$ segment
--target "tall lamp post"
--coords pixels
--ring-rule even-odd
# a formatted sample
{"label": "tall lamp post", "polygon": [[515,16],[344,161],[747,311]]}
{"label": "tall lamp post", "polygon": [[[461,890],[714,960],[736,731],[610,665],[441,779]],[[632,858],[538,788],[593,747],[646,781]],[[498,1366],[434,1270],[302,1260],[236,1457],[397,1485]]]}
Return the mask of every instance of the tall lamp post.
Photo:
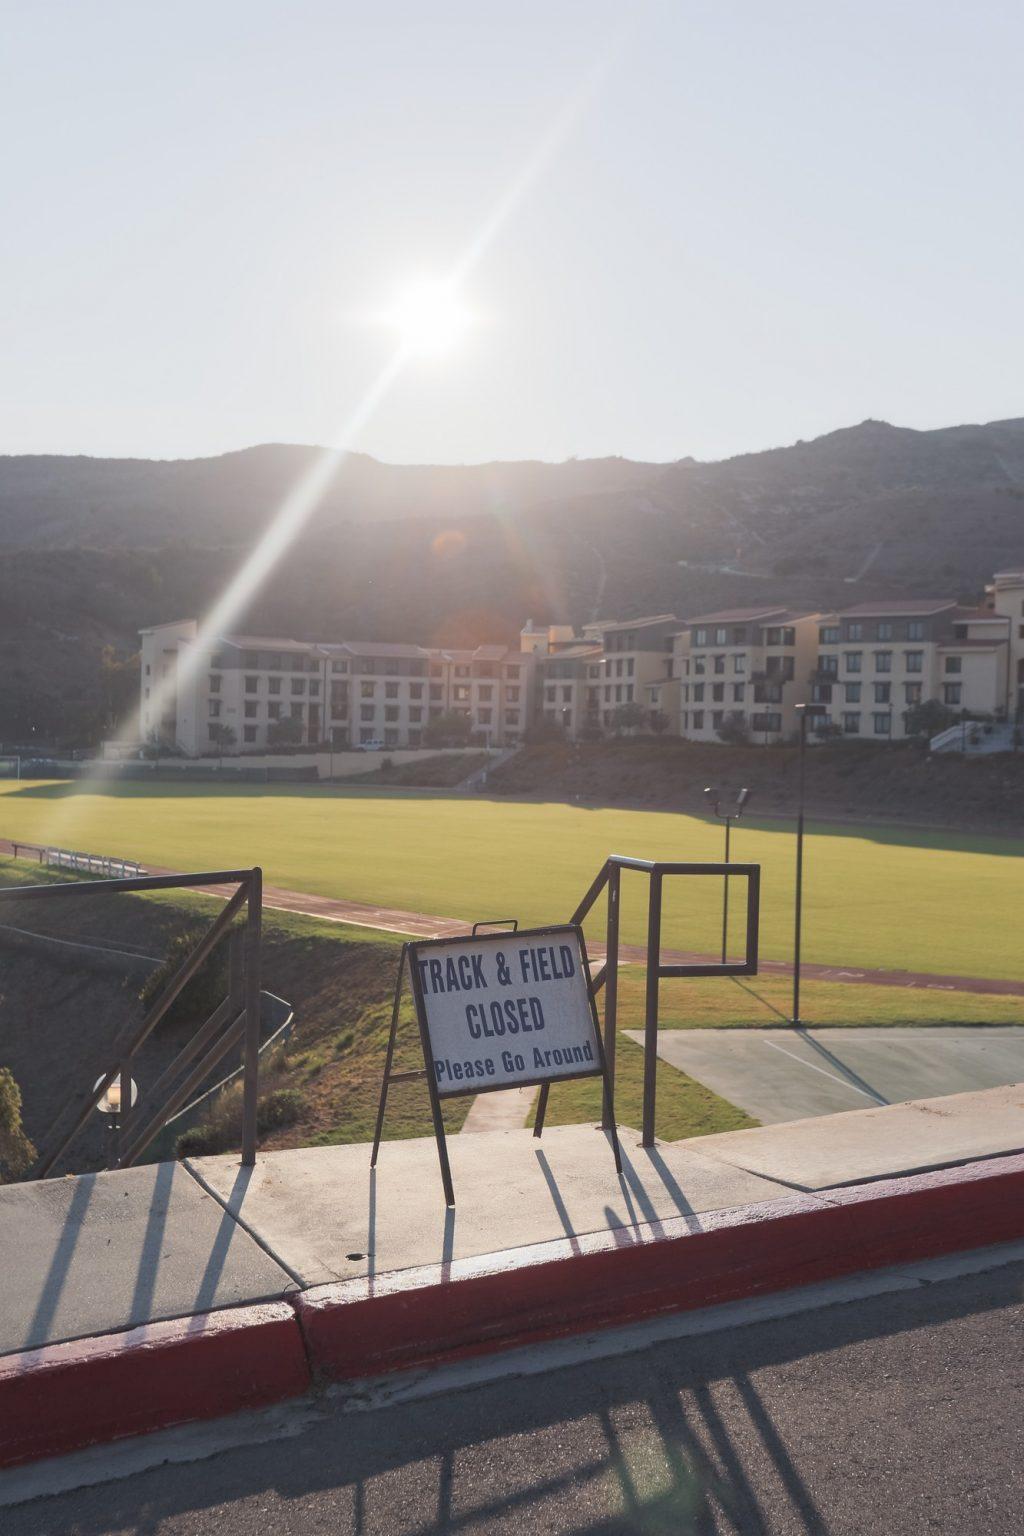
{"label": "tall lamp post", "polygon": [[[710,786],[705,786],[704,793],[711,806],[713,814],[725,823],[725,851],[724,862],[728,865],[730,861],[730,836],[732,823],[740,821],[745,806],[750,796],[751,790],[745,787],[740,790],[733,809],[724,811],[720,809],[720,794]],[[729,889],[729,878],[727,873],[724,884],[721,957],[723,965],[727,957]]]}
{"label": "tall lamp post", "polygon": [[796,704],[795,709],[799,717],[798,801],[795,906],[792,1022],[795,1027],[800,1024],[801,936],[805,797],[805,769],[807,734],[807,704]]}

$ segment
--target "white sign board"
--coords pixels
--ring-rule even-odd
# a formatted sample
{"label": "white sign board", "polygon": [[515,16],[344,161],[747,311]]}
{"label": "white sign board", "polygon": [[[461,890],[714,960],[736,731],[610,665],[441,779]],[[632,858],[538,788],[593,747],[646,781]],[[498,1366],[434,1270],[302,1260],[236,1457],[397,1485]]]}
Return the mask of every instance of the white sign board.
{"label": "white sign board", "polygon": [[602,1073],[602,1065],[595,1018],[578,929],[567,927],[410,945],[414,994],[430,1047],[432,1074],[439,1098]]}

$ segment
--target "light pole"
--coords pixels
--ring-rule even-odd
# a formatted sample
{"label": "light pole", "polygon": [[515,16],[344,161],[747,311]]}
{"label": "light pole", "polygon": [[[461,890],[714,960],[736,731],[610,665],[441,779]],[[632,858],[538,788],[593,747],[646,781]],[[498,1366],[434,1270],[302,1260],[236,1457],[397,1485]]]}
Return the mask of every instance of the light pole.
{"label": "light pole", "polygon": [[[713,814],[725,823],[725,853],[724,862],[728,865],[730,861],[730,836],[732,823],[740,820],[751,792],[746,786],[740,790],[733,810],[723,812],[720,808],[720,798],[718,792],[707,785],[703,791],[711,806]],[[729,888],[729,877],[727,873],[724,883],[721,958],[724,965],[727,955]]]}
{"label": "light pole", "polygon": [[805,796],[805,768],[807,733],[807,704],[797,704],[794,709],[799,716],[798,802],[795,905],[792,1022],[794,1026],[800,1025],[800,985],[803,863]]}

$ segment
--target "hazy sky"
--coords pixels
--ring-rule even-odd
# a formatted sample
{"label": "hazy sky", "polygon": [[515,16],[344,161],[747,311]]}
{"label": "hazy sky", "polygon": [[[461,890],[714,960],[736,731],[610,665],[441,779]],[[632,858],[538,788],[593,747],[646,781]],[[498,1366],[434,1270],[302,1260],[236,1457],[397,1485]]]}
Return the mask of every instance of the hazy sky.
{"label": "hazy sky", "polygon": [[461,293],[477,322],[445,358],[415,358],[358,431],[356,445],[389,461],[440,461],[617,454],[644,459],[711,457],[787,442],[875,416],[918,428],[1024,414],[1024,200],[1022,196],[1024,8],[1017,0],[673,0],[287,0],[129,0],[0,0],[0,451],[169,457],[205,455],[261,441],[336,442],[395,347],[389,331],[362,322],[415,280],[445,277],[507,202]]}

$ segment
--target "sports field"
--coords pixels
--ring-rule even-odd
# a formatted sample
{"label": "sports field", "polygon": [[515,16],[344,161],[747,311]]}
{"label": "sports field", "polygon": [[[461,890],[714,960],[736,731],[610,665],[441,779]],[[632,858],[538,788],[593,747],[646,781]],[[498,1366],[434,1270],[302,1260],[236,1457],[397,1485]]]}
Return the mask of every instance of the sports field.
{"label": "sports field", "polygon": [[[716,860],[722,856],[721,826],[683,815],[397,791],[370,792],[311,786],[226,786],[128,783],[96,785],[0,782],[0,836],[120,855],[183,869],[262,865],[269,882],[294,889],[465,919],[512,916],[531,924],[565,920],[610,852],[668,859]],[[1024,978],[1024,840],[912,829],[811,824],[806,859],[805,959],[833,965],[893,968],[1014,979]],[[784,960],[791,954],[794,842],[791,826],[753,819],[734,836],[733,858],[762,864],[762,954]],[[720,932],[720,882],[690,881],[667,891],[664,939],[672,947],[713,951]],[[622,931],[626,942],[645,941],[643,877],[624,880]],[[735,948],[741,943],[739,922],[732,930]]]}

